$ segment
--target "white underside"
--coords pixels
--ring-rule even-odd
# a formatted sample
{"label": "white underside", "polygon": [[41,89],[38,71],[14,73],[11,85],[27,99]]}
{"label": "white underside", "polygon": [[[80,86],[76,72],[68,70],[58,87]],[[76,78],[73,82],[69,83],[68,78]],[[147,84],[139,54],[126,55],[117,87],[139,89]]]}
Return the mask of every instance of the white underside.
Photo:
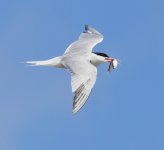
{"label": "white underside", "polygon": [[[56,57],[51,59],[39,61],[27,61],[26,63],[30,64],[32,66],[51,66],[59,68],[67,68],[66,65],[66,63],[65,62],[68,57],[65,57],[64,55],[62,56]],[[91,53],[90,58],[90,63],[94,65],[95,66],[97,66],[102,63],[105,62],[103,57],[97,55],[93,53]],[[78,60],[78,57],[77,58]],[[80,57],[79,58],[80,60]]]}

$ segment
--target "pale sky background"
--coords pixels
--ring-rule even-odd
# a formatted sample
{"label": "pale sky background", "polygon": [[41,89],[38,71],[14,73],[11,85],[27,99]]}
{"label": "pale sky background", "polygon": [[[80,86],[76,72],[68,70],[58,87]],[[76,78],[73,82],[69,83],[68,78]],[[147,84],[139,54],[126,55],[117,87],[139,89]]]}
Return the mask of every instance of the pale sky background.
{"label": "pale sky background", "polygon": [[[164,57],[164,2],[161,0],[138,0],[134,1],[130,0],[103,0],[99,1],[93,0],[85,0],[81,1],[75,0],[30,0],[26,1],[18,0],[8,0],[4,1],[0,1],[0,150],[85,150],[164,150]],[[105,38],[103,42],[95,47],[94,51],[104,52],[121,60],[121,65],[110,74],[107,71],[108,64],[101,65],[98,69],[98,76],[96,84],[89,100],[80,112],[74,116],[72,114],[72,100],[73,96],[71,92],[69,73],[65,70],[46,67],[27,67],[23,62],[30,60],[37,60],[48,59],[62,54],[70,43],[77,39],[79,35],[83,30],[85,24],[91,25],[103,34]]]}

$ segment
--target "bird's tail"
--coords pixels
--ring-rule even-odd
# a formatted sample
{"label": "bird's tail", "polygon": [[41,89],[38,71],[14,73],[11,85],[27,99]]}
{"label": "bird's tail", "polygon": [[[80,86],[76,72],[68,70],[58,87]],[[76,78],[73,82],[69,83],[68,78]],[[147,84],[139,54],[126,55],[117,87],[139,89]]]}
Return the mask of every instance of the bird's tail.
{"label": "bird's tail", "polygon": [[26,63],[30,65],[31,66],[50,66],[50,62],[48,60],[45,60],[41,61],[27,61]]}
{"label": "bird's tail", "polygon": [[56,57],[48,60],[36,61],[27,61],[26,63],[30,65],[31,66],[51,66],[59,68],[65,68],[65,66],[63,66],[62,62],[61,64],[61,57],[59,56],[60,57]]}

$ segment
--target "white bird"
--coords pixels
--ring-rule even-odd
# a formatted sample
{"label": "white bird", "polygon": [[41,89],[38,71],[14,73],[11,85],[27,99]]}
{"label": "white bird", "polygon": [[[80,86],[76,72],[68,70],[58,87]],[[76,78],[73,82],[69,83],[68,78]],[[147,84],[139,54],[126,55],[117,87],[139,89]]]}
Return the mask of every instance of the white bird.
{"label": "white bird", "polygon": [[51,66],[59,68],[63,68],[68,69],[71,75],[71,81],[72,91],[74,94],[73,105],[73,109],[72,111],[74,114],[79,111],[82,106],[84,105],[87,100],[96,81],[97,72],[97,68],[96,67],[100,64],[106,62],[110,63],[108,71],[110,71],[115,68],[116,68],[118,63],[117,59],[110,57],[106,54],[104,53],[92,52],[93,47],[97,44],[101,42],[103,39],[103,35],[97,31],[93,28],[87,25],[85,25],[85,32],[81,33],[78,40],[74,42],[68,47],[63,55],[58,57],[53,58],[48,60],[38,61],[29,61],[26,63],[36,66]]}

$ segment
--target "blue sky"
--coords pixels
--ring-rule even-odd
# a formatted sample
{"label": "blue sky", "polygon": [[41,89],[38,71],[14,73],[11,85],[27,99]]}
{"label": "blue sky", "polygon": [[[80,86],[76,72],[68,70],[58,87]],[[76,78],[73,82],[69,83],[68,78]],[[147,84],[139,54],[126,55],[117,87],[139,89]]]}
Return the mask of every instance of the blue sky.
{"label": "blue sky", "polygon": [[[67,149],[90,150],[138,150],[153,149],[164,150],[164,122],[163,118],[164,110],[164,95],[163,91],[164,87],[164,47],[163,43],[164,37],[164,4],[162,0],[140,0],[136,1],[126,0],[107,1],[107,0],[96,1],[90,0],[77,1],[73,0],[68,1],[60,0],[33,0],[25,1],[13,0],[0,1],[0,71],[0,149],[5,150],[50,150],[58,149],[63,150]],[[19,63],[29,60],[39,60],[51,58],[62,54],[70,43],[77,39],[79,35],[83,30],[85,23],[94,27],[104,35],[104,41],[95,47],[94,51],[104,52],[121,60],[121,65],[110,74],[107,71],[107,64],[101,65],[98,69],[98,76],[96,84],[88,102],[78,114],[74,116],[71,114],[72,102],[72,96],[70,82],[70,75],[65,70],[46,67],[28,67],[23,63]]]}

